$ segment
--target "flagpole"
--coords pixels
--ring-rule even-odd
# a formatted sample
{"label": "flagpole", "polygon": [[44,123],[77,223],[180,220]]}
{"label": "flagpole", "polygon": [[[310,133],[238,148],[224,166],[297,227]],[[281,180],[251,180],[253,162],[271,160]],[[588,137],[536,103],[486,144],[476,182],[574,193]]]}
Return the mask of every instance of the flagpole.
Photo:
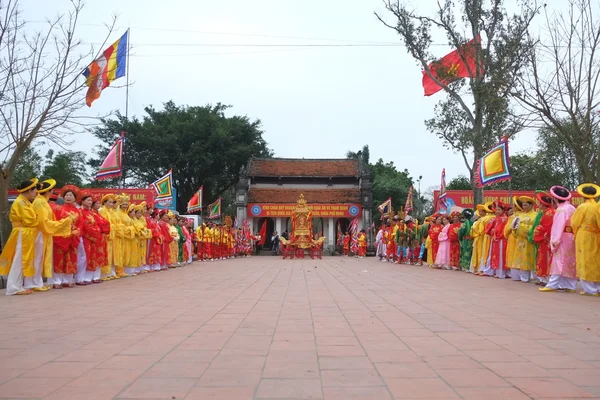
{"label": "flagpole", "polygon": [[[124,132],[127,132],[128,126],[128,121],[129,99],[129,82],[130,60],[130,45],[131,41],[130,32],[130,27],[128,27],[127,34],[127,48],[126,71],[126,93],[125,116],[125,127]],[[121,188],[125,188],[125,182],[126,178],[125,174],[124,165],[123,168],[121,184]],[[124,144],[124,140],[123,142],[122,146]]]}

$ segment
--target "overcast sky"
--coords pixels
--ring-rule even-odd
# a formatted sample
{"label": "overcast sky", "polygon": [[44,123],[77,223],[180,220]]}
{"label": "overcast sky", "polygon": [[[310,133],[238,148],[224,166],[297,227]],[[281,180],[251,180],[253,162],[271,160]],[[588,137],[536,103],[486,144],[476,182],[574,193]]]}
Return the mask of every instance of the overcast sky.
{"label": "overcast sky", "polygon": [[[439,139],[425,129],[424,121],[432,116],[434,105],[445,95],[441,92],[429,98],[423,96],[420,68],[402,47],[252,47],[248,45],[272,45],[401,43],[396,34],[378,21],[372,12],[383,13],[392,23],[393,17],[385,12],[382,0],[252,0],[207,1],[203,0],[88,0],[77,32],[85,42],[101,44],[107,32],[100,24],[109,22],[113,13],[119,16],[118,27],[109,40],[113,42],[130,26],[131,52],[129,114],[141,116],[146,105],[158,106],[171,99],[178,104],[197,105],[220,102],[234,106],[231,112],[262,120],[265,138],[278,157],[331,158],[344,157],[348,150],[358,150],[365,144],[369,144],[372,160],[394,161],[399,169],[407,168],[413,177],[423,176],[421,187],[438,186],[442,168],[446,168],[448,180],[467,171],[461,156],[445,149]],[[29,20],[38,20],[68,9],[68,0],[23,0],[23,7]],[[108,89],[86,114],[93,114],[125,109],[125,89]],[[535,144],[534,134],[530,132],[521,135],[512,143],[511,153],[532,149]],[[75,138],[74,149],[89,151],[97,142],[90,134]],[[436,0],[423,0],[416,3],[419,11],[432,13]],[[450,51],[443,37],[438,37],[438,45],[433,49],[440,57]],[[548,7],[564,3],[559,0],[549,0]]]}

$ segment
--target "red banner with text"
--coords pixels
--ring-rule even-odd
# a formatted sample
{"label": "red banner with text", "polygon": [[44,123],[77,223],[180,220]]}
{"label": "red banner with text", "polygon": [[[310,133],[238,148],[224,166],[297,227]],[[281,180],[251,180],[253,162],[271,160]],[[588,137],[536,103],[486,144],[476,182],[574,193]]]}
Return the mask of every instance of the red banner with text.
{"label": "red banner with text", "polygon": [[[326,217],[349,218],[354,218],[362,214],[361,206],[357,204],[310,204],[307,206],[311,209],[313,217]],[[291,217],[298,204],[293,203],[289,204],[262,204],[249,204],[247,208],[248,217]]]}
{"label": "red banner with text", "polygon": [[[93,195],[98,194],[103,196],[107,194],[124,194],[129,195],[131,202],[137,204],[144,202],[149,203],[154,203],[155,193],[153,189],[133,189],[95,188],[88,189],[88,188],[82,189],[88,191]],[[10,188],[9,193],[9,199],[14,199],[18,194],[16,190]],[[54,191],[55,194],[59,194],[61,190],[60,188],[55,188]]]}

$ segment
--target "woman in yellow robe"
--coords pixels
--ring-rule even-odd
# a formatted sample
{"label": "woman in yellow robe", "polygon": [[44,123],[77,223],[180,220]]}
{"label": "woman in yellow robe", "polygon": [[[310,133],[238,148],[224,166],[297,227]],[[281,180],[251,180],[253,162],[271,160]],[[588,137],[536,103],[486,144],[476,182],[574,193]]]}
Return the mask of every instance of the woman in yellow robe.
{"label": "woman in yellow robe", "polygon": [[115,270],[115,242],[116,232],[118,224],[115,220],[115,212],[114,208],[116,203],[114,194],[108,194],[102,197],[101,202],[102,206],[99,211],[100,215],[108,221],[110,225],[110,232],[107,238],[107,257],[108,261],[107,265],[102,268],[102,280],[105,281],[117,278]]}
{"label": "woman in yellow robe", "polygon": [[169,231],[171,236],[173,240],[169,245],[169,249],[168,264],[169,268],[176,268],[178,263],[178,257],[179,247],[178,249],[179,234],[175,226],[177,223],[177,218],[173,214],[169,212],[170,223],[169,224]]}
{"label": "woman in yellow robe", "polygon": [[504,235],[507,239],[506,258],[506,267],[509,271],[513,268],[516,250],[516,233],[512,229],[515,219],[519,217],[523,210],[517,196],[513,196],[513,208],[509,212],[509,218],[505,226],[504,231]]}
{"label": "woman in yellow robe", "polygon": [[32,203],[34,209],[38,217],[39,223],[39,230],[36,238],[34,263],[35,269],[35,274],[33,278],[25,278],[24,288],[36,291],[48,291],[50,286],[43,286],[43,277],[47,278],[50,285],[52,283],[53,269],[53,236],[63,236],[67,237],[71,235],[71,228],[73,220],[70,218],[65,218],[59,221],[55,220],[53,211],[49,204],[49,200],[56,183],[55,179],[50,179],[38,184],[38,195]]}
{"label": "woman in yellow robe", "polygon": [[118,209],[115,215],[118,217],[119,225],[117,235],[121,234],[119,239],[120,244],[119,249],[120,253],[119,264],[116,268],[118,276],[125,277],[131,276],[126,269],[130,267],[132,254],[131,251],[132,241],[135,237],[135,233],[132,221],[128,214],[130,206],[129,200],[129,196],[125,195],[121,195],[120,198],[121,202],[118,205]]}
{"label": "woman in yellow robe", "polygon": [[32,202],[37,195],[38,178],[35,178],[28,181],[22,182],[17,188],[19,195],[13,203],[10,210],[9,219],[13,228],[0,256],[0,275],[8,275],[6,291],[6,295],[27,295],[34,292],[24,288],[24,278],[31,278],[35,275],[34,260],[34,256],[35,242],[38,230],[39,223],[39,219],[33,207]]}
{"label": "woman in yellow robe", "polygon": [[136,232],[138,235],[139,245],[138,249],[139,253],[139,262],[138,260],[139,268],[139,273],[147,273],[149,270],[149,265],[148,267],[147,262],[148,240],[152,237],[152,233],[147,227],[147,223],[143,213],[145,210],[145,203],[138,205],[135,209],[135,216],[134,223],[136,227]]}
{"label": "woman in yellow robe", "polygon": [[582,295],[600,296],[600,205],[597,204],[595,199],[600,196],[600,187],[594,184],[582,184],[577,189],[580,195],[586,199],[584,203],[578,206],[571,218],[571,226],[575,235],[576,247],[576,261],[577,275],[583,288]]}
{"label": "woman in yellow robe", "polygon": [[487,269],[487,264],[490,252],[491,242],[491,236],[486,233],[486,228],[488,224],[495,216],[494,212],[491,207],[492,207],[492,202],[488,202],[484,204],[483,209],[486,214],[479,219],[480,223],[478,227],[481,231],[479,236],[481,240],[480,244],[481,252],[479,258],[476,275],[484,275],[483,271]]}
{"label": "woman in yellow robe", "polygon": [[483,218],[487,215],[483,204],[478,204],[476,207],[478,218],[472,225],[470,235],[473,240],[473,251],[471,261],[470,272],[475,274],[479,274],[479,266],[480,262],[483,252],[483,248],[485,232],[485,225],[483,225]]}
{"label": "woman in yellow robe", "polygon": [[123,222],[125,226],[125,248],[127,252],[127,261],[125,264],[125,272],[131,276],[136,276],[140,258],[139,253],[139,239],[140,235],[134,222],[136,205],[130,204],[127,210],[127,213],[122,216]]}
{"label": "woman in yellow robe", "polygon": [[528,282],[535,274],[535,245],[528,240],[531,229],[537,216],[537,212],[533,208],[535,200],[528,196],[521,196],[517,199],[522,203],[523,212],[518,217],[519,222],[515,231],[516,235],[514,262],[512,266],[511,275],[512,279],[516,281]]}

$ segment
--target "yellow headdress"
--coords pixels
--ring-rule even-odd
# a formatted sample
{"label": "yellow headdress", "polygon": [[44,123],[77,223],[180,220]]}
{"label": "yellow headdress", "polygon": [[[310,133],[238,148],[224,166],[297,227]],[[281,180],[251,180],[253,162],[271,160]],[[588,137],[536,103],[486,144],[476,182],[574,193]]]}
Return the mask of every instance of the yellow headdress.
{"label": "yellow headdress", "polygon": [[115,200],[115,195],[113,194],[107,194],[103,196],[101,200],[101,204],[104,204],[106,201],[111,200]]}
{"label": "yellow headdress", "polygon": [[121,201],[121,203],[130,203],[130,196],[126,194],[125,195],[124,193],[120,195]]}

